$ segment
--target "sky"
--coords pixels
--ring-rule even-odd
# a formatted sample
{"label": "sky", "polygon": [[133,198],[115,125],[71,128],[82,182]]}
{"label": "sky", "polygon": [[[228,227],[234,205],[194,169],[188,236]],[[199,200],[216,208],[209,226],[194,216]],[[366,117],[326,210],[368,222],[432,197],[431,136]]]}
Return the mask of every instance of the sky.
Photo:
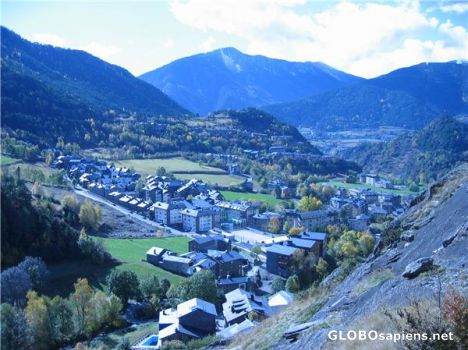
{"label": "sky", "polygon": [[169,63],[179,58],[224,47],[234,47],[247,54],[257,54],[294,61],[320,61],[345,72],[368,78],[384,74],[396,69],[424,62],[443,62],[451,60],[468,60],[468,0],[452,0],[416,1],[412,0],[336,1],[278,0],[219,0],[113,1],[1,1],[1,24],[29,40],[61,47],[84,50],[102,59],[125,68],[136,76]]}

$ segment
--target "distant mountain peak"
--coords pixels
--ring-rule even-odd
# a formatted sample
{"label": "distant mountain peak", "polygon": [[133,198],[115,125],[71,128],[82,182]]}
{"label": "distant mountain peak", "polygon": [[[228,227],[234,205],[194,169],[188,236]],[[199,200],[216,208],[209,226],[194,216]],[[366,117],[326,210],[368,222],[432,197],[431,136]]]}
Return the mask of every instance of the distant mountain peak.
{"label": "distant mountain peak", "polygon": [[312,62],[291,62],[259,55],[252,55],[246,54],[233,47],[224,47],[205,53],[182,58],[150,72],[143,74],[140,78],[157,87],[180,104],[190,110],[203,114],[222,109],[232,109],[261,106],[266,104],[292,101],[362,80],[361,78],[350,75],[335,69],[322,63]]}

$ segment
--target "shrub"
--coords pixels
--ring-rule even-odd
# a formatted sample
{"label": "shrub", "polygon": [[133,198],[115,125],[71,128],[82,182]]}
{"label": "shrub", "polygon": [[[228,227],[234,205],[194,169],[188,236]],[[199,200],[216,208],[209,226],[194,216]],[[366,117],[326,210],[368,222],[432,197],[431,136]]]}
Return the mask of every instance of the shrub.
{"label": "shrub", "polygon": [[189,349],[187,347],[182,341],[178,340],[173,340],[165,342],[162,346],[161,349],[162,350],[185,350]]}
{"label": "shrub", "polygon": [[111,260],[112,258],[103,245],[99,242],[88,237],[84,236],[80,236],[78,241],[78,245],[82,254],[96,264],[101,265]]}
{"label": "shrub", "polygon": [[285,287],[286,291],[293,293],[297,293],[298,292],[300,288],[299,279],[297,275],[292,275],[294,276],[291,276],[287,279]]}
{"label": "shrub", "polygon": [[274,293],[278,292],[285,289],[285,283],[283,278],[279,277],[275,277],[273,281],[272,282],[272,292]]}

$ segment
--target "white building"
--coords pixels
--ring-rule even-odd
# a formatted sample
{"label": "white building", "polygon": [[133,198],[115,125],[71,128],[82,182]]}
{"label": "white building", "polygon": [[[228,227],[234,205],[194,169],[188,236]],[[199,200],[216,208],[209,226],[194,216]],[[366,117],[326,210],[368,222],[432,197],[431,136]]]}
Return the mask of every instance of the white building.
{"label": "white building", "polygon": [[156,222],[167,225],[182,224],[182,218],[181,211],[185,207],[181,202],[175,203],[171,203],[157,202],[153,204],[154,213],[154,217]]}
{"label": "white building", "polygon": [[185,209],[181,211],[182,219],[182,226],[185,231],[200,232],[205,232],[211,230],[213,227],[213,214],[212,210],[208,208],[202,209]]}

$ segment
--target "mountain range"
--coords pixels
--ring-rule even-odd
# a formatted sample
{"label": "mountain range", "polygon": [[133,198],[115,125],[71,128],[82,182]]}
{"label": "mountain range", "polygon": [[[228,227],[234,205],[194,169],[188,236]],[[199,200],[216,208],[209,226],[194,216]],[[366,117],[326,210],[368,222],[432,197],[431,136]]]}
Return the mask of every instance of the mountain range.
{"label": "mountain range", "polygon": [[316,128],[322,130],[343,130],[357,128],[365,128],[383,126],[395,126],[413,129],[422,128],[435,118],[442,115],[454,116],[468,113],[468,63],[464,62],[460,63],[452,61],[445,63],[423,63],[413,66],[396,70],[388,74],[376,78],[363,81],[294,102],[267,106],[262,108],[284,121],[294,125]]}
{"label": "mountain range", "polygon": [[361,81],[364,79],[340,71],[320,62],[291,62],[258,55],[254,56],[245,54],[232,47],[228,47],[209,52],[182,58],[140,76],[141,79],[159,88],[180,104],[193,112],[204,114],[222,109],[233,109],[258,106],[297,100],[319,93]]}
{"label": "mountain range", "polygon": [[2,127],[8,127],[13,130],[20,130],[38,139],[55,138],[59,135],[67,135],[70,139],[79,141],[83,130],[87,128],[86,119],[112,120],[117,115],[143,114],[148,115],[182,115],[190,113],[153,86],[135,77],[124,69],[101,60],[83,51],[60,48],[29,42],[5,27],[1,27],[1,49]]}

